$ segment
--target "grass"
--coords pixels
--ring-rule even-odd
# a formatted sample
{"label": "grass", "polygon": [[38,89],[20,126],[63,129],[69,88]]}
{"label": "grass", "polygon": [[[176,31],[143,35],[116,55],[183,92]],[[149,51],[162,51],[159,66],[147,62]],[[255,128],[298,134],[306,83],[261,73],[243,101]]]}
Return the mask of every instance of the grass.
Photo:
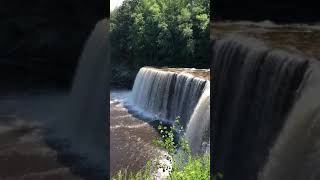
{"label": "grass", "polygon": [[151,174],[151,163],[152,162],[148,161],[145,168],[136,173],[131,173],[133,172],[128,173],[126,170],[122,171],[121,170],[117,173],[115,177],[112,178],[112,180],[153,180]]}
{"label": "grass", "polygon": [[[177,117],[172,127],[165,126],[160,123],[158,127],[158,131],[160,132],[161,138],[154,140],[154,144],[166,150],[173,159],[172,170],[167,180],[210,180],[210,155],[209,153],[197,156],[192,156],[188,142],[182,135],[177,144],[174,141],[174,131],[178,132],[179,134],[183,134],[183,129],[180,123],[180,117]],[[125,169],[124,171],[120,171],[111,179],[116,180],[153,180],[152,174],[151,161],[148,161],[146,165],[143,169],[136,173],[128,173]],[[165,166],[161,168],[166,168]],[[178,154],[178,150],[180,150]]]}
{"label": "grass", "polygon": [[172,172],[169,179],[176,180],[209,180],[210,178],[210,155],[208,154],[206,154],[201,156],[195,157],[189,156],[189,158],[186,164],[179,170],[178,171],[179,167],[173,168],[176,169],[178,170]]}

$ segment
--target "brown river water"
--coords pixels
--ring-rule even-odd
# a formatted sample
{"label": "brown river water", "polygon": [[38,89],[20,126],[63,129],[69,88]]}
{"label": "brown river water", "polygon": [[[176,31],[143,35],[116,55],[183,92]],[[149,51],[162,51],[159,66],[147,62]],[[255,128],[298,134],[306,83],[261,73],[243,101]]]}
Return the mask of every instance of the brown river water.
{"label": "brown river water", "polygon": [[158,137],[158,134],[154,128],[146,122],[140,119],[135,117],[127,111],[129,111],[124,104],[127,101],[130,94],[130,91],[123,90],[111,91],[110,110],[110,171],[111,176],[115,175],[119,170],[126,170],[129,172],[135,172],[143,168],[146,164],[148,160],[151,160],[157,157],[162,153],[161,150],[151,143],[152,141]]}

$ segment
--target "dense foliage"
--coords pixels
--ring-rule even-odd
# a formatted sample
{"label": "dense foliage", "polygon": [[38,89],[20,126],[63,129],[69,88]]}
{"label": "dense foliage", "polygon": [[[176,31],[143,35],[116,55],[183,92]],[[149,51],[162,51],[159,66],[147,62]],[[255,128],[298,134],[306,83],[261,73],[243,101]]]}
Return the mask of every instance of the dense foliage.
{"label": "dense foliage", "polygon": [[[136,70],[143,66],[161,66],[207,68],[209,67],[209,26],[209,0],[125,0],[122,5],[111,12],[110,23],[111,56],[114,69],[112,71],[121,71],[125,70],[117,66],[127,67],[131,70]],[[113,72],[114,78],[122,79],[118,76],[119,72]]]}

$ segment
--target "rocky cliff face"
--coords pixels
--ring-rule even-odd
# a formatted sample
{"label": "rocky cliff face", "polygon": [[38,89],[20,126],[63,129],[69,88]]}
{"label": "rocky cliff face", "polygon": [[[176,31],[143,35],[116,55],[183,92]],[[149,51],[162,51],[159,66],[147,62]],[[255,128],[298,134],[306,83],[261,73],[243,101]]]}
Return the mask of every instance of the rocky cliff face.
{"label": "rocky cliff face", "polygon": [[2,0],[0,3],[0,78],[1,88],[9,85],[19,84],[23,86],[33,84],[48,84],[53,83],[58,84],[70,82],[80,54],[83,46],[89,34],[97,22],[107,16],[108,10],[107,1],[101,0],[52,0],[46,1],[36,0],[32,1]]}

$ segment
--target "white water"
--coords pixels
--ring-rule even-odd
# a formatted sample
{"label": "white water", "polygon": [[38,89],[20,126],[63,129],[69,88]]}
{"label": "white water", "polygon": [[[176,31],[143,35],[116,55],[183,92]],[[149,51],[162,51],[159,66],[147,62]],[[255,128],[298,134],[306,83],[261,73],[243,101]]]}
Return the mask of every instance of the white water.
{"label": "white water", "polygon": [[216,41],[213,50],[213,62],[215,78],[214,86],[215,90],[213,106],[213,128],[211,132],[214,136],[214,151],[215,157],[214,164],[216,172],[223,172],[225,180],[233,179],[286,180],[320,180],[320,64],[318,60],[311,60],[302,55],[291,54],[270,48],[253,39],[231,36],[230,37]]}
{"label": "white water", "polygon": [[187,126],[186,133],[186,137],[188,138],[191,149],[192,152],[196,153],[205,151],[207,147],[203,147],[203,142],[208,142],[210,134],[210,82],[207,82],[206,86],[192,115],[190,121]]}
{"label": "white water", "polygon": [[108,42],[107,40],[108,26],[106,18],[98,23],[87,41],[81,56],[70,95],[69,100],[62,105],[63,111],[60,119],[54,124],[60,130],[59,134],[71,141],[73,150],[81,154],[85,154],[89,161],[106,166],[108,157],[107,150],[108,139],[106,131],[107,127],[107,112],[109,100],[108,99],[109,95],[107,89],[109,66],[108,51]]}
{"label": "white water", "polygon": [[320,63],[318,62],[311,63],[309,68],[302,83],[300,94],[287,119],[284,127],[271,150],[268,161],[260,175],[260,180],[281,180],[285,179],[296,180],[316,180],[320,179],[320,94]]}
{"label": "white water", "polygon": [[[140,70],[136,77],[131,96],[131,105],[136,106],[134,107],[135,111],[148,118],[162,120],[162,121],[173,122],[177,116],[181,116],[181,122],[183,126],[187,127],[186,132],[187,136],[191,142],[191,148],[196,154],[201,148],[203,137],[209,137],[210,111],[210,82],[201,78],[197,77],[185,72],[170,72],[158,69],[147,67],[145,67],[140,69]],[[186,71],[199,71],[194,69],[183,69]]]}
{"label": "white water", "polygon": [[[270,48],[255,39],[235,36],[230,36],[214,42],[213,53],[214,87],[213,116],[211,133],[214,138],[213,142],[215,158],[214,164],[216,172],[223,172],[225,179],[257,179],[258,173],[263,167],[269,156],[269,150],[277,139],[283,128],[287,123],[287,116],[295,102],[296,96],[296,91],[300,86],[301,81],[308,66],[307,60],[305,57]],[[287,168],[284,164],[283,169]]]}

